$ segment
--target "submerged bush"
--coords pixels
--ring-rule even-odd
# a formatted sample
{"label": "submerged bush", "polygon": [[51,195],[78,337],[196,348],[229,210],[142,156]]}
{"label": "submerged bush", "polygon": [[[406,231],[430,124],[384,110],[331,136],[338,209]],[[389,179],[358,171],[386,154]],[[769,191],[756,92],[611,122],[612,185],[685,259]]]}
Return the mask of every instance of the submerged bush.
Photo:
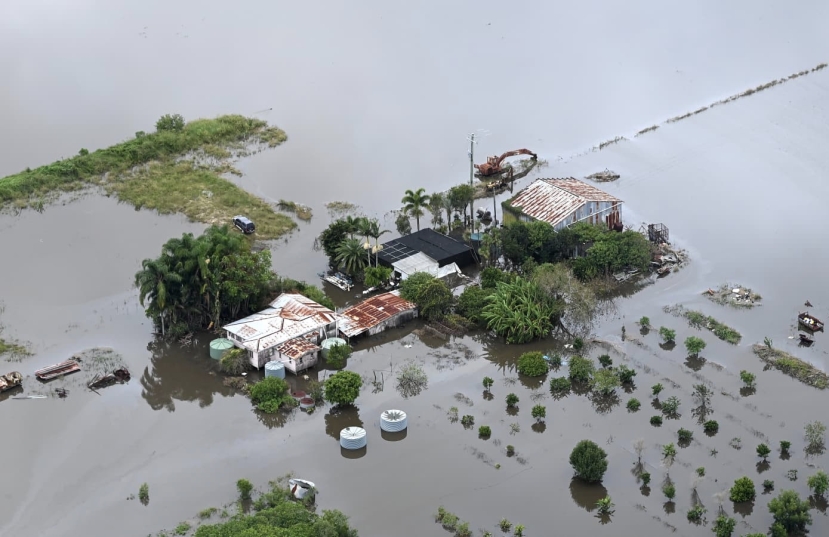
{"label": "submerged bush", "polygon": [[570,456],[570,463],[575,472],[576,476],[588,482],[596,482],[601,481],[608,465],[607,456],[606,452],[595,443],[589,440],[582,440],[573,449]]}
{"label": "submerged bush", "polygon": [[566,377],[555,377],[550,379],[550,388],[551,392],[558,392],[568,390],[571,386],[571,381]]}
{"label": "submerged bush", "polygon": [[491,428],[488,426],[484,425],[479,427],[478,433],[481,438],[486,438],[491,436]]}
{"label": "submerged bush", "polygon": [[267,413],[274,413],[282,405],[294,399],[289,396],[289,387],[286,381],[280,378],[274,377],[268,377],[253,385],[250,389],[251,402],[261,411]]}
{"label": "submerged bush", "polygon": [[626,407],[629,411],[634,412],[638,411],[641,405],[640,401],[636,398],[632,398],[627,401]]}
{"label": "submerged bush", "polygon": [[569,374],[569,378],[573,381],[584,383],[589,382],[595,370],[595,367],[593,363],[590,359],[579,356],[573,356],[570,361]]}
{"label": "submerged bush", "polygon": [[734,484],[730,490],[730,499],[735,502],[743,502],[752,501],[756,496],[755,486],[752,480],[747,477],[742,477],[735,480]]}
{"label": "submerged bush", "polygon": [[549,370],[547,363],[544,359],[542,353],[538,352],[530,352],[522,354],[519,358],[517,368],[519,373],[527,376],[534,377],[543,376]]}

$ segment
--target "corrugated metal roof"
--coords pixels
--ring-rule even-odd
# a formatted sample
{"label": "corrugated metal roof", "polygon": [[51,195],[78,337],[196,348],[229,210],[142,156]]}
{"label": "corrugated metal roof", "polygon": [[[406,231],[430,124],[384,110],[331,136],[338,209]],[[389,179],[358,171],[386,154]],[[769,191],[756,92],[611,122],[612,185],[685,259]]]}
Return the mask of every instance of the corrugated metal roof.
{"label": "corrugated metal roof", "polygon": [[224,326],[225,330],[241,338],[244,346],[253,351],[261,351],[323,327],[334,322],[337,316],[333,311],[299,294],[283,293],[272,302],[270,308],[254,314]]}
{"label": "corrugated metal roof", "polygon": [[574,178],[565,179],[539,179],[520,192],[511,200],[509,204],[532,218],[556,225],[588,202],[594,201],[607,202],[622,202],[617,198],[593,186]]}
{"label": "corrugated metal roof", "polygon": [[432,274],[436,273],[439,268],[438,262],[421,251],[415,254],[395,262],[392,264],[393,268],[402,274],[409,275],[419,272],[426,272]]}
{"label": "corrugated metal roof", "polygon": [[399,291],[393,291],[372,297],[343,311],[342,315],[343,319],[339,326],[340,331],[348,337],[358,335],[376,326],[402,312],[416,310],[416,305],[399,297]]}
{"label": "corrugated metal roof", "polygon": [[306,338],[302,337],[297,337],[280,344],[277,348],[278,352],[283,355],[293,359],[297,359],[312,351],[319,350],[320,347]]}

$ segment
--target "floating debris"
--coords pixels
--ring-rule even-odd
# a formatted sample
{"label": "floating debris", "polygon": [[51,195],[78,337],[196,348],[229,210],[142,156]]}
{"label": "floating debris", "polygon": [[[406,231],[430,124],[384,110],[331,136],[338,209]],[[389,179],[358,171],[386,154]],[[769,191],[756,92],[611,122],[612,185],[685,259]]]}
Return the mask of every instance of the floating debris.
{"label": "floating debris", "polygon": [[48,381],[69,374],[80,371],[81,367],[78,361],[74,359],[72,359],[35,371],[35,376],[42,381]]}
{"label": "floating debris", "polygon": [[588,176],[585,178],[597,182],[611,182],[619,179],[621,174],[605,169],[604,171],[595,173]]}
{"label": "floating debris", "polygon": [[27,399],[45,399],[48,397],[44,395],[29,395],[27,396],[19,396],[11,398],[20,400]]}
{"label": "floating debris", "polygon": [[737,284],[725,283],[715,290],[710,288],[703,292],[703,296],[716,303],[722,305],[727,305],[738,308],[752,308],[760,305],[762,297],[747,287]]}
{"label": "floating debris", "polygon": [[110,386],[116,383],[120,383],[122,384],[128,382],[131,378],[130,372],[125,368],[120,368],[107,375],[96,374],[93,378],[87,385],[87,387],[93,390]]}

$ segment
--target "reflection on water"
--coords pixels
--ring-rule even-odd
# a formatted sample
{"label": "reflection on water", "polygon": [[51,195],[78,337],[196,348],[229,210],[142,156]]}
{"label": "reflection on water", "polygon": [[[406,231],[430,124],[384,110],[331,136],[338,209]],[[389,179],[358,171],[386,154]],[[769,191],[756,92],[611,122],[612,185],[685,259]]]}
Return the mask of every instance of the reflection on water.
{"label": "reflection on water", "polygon": [[340,449],[342,457],[348,459],[358,459],[364,457],[367,453],[367,446],[356,450],[349,450],[341,447]]}
{"label": "reflection on water", "polygon": [[696,372],[699,372],[705,364],[707,360],[702,357],[696,357],[688,356],[686,359],[685,364],[688,368]]}
{"label": "reflection on water", "polygon": [[276,413],[270,414],[262,412],[258,410],[253,410],[257,417],[258,421],[269,429],[277,428],[281,428],[287,423],[294,420],[299,410],[295,408],[288,409],[284,408],[280,408]]}
{"label": "reflection on water", "polygon": [[209,358],[208,345],[208,338],[202,337],[188,346],[155,339],[147,345],[147,350],[151,352],[150,366],[146,367],[140,381],[143,388],[142,396],[154,410],[166,409],[172,413],[175,409],[175,401],[198,402],[200,407],[212,405],[215,393],[227,397],[236,393],[233,389],[223,386],[221,377],[215,373],[216,363]]}
{"label": "reflection on water", "polygon": [[594,511],[597,507],[597,502],[608,495],[606,488],[600,483],[589,484],[578,478],[572,478],[570,485],[570,491],[573,501],[579,506],[590,512]]}
{"label": "reflection on water", "polygon": [[733,509],[735,514],[740,514],[744,518],[751,515],[753,511],[754,505],[754,501],[748,502],[733,502]]}
{"label": "reflection on water", "polygon": [[381,438],[387,441],[392,442],[397,442],[406,439],[408,434],[408,429],[396,432],[388,432],[381,429]]}
{"label": "reflection on water", "polygon": [[603,394],[596,392],[591,392],[589,397],[594,409],[598,414],[603,415],[612,411],[614,407],[618,406],[621,401],[617,393],[614,392],[610,394]]}
{"label": "reflection on water", "polygon": [[326,434],[339,441],[342,429],[349,427],[357,427],[364,428],[364,425],[359,415],[359,408],[352,406],[350,407],[332,407],[324,417],[325,420]]}

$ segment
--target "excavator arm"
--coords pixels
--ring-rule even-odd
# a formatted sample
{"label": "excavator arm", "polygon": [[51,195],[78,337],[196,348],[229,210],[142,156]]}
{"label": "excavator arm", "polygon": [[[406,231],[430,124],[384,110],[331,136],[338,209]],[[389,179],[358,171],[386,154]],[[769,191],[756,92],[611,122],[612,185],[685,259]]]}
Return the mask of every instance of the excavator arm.
{"label": "excavator arm", "polygon": [[482,176],[488,176],[500,173],[502,172],[501,163],[507,158],[518,155],[530,155],[533,161],[537,159],[537,155],[527,149],[523,149],[523,148],[507,152],[499,156],[488,157],[486,163],[474,166]]}

